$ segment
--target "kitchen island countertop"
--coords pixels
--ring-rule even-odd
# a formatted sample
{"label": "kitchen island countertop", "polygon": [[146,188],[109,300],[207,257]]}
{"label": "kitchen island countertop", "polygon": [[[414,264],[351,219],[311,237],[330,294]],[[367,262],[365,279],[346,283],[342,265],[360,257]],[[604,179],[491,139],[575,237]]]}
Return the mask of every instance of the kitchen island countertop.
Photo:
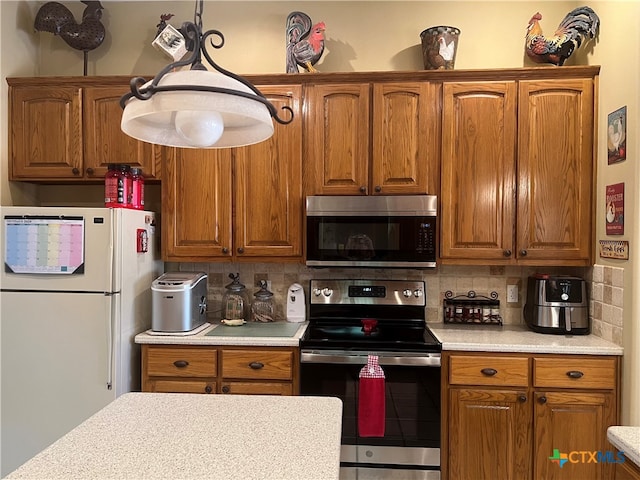
{"label": "kitchen island countertop", "polygon": [[610,426],[607,431],[607,437],[610,443],[619,450],[624,452],[625,458],[631,461],[640,467],[640,426]]}
{"label": "kitchen island countertop", "polygon": [[[306,330],[308,322],[294,323],[281,321],[277,322],[260,324],[254,323],[241,326],[226,326],[214,321],[203,330],[193,335],[162,335],[147,331],[137,334],[134,342],[141,344],[186,345],[223,345],[246,346],[292,346],[297,347]],[[224,329],[227,334],[218,336],[210,336],[216,329]],[[273,335],[268,332],[271,328],[275,331]]]}
{"label": "kitchen island countertop", "polygon": [[158,393],[128,393],[121,396],[6,477],[11,479],[38,478],[74,480],[79,479],[185,479],[206,478],[278,480],[338,480],[342,403],[338,398],[324,397],[216,395]]}
{"label": "kitchen island countertop", "polygon": [[594,335],[558,335],[542,334],[531,331],[525,325],[483,326],[472,325],[466,326],[438,323],[429,323],[428,327],[441,343],[443,351],[513,352],[520,353],[582,354],[587,355],[614,355],[619,356],[623,354],[623,348]]}

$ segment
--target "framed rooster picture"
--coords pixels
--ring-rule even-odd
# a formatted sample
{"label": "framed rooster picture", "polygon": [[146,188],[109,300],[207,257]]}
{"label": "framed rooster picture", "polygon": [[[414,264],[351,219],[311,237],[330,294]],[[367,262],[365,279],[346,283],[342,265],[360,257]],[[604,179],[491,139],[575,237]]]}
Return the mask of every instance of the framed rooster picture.
{"label": "framed rooster picture", "polygon": [[608,164],[613,164],[626,160],[626,105],[608,115],[607,134]]}

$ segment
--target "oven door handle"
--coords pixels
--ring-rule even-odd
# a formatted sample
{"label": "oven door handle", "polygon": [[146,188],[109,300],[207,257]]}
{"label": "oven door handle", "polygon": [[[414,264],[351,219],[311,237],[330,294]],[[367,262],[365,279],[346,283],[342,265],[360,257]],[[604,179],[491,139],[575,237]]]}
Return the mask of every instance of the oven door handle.
{"label": "oven door handle", "polygon": [[367,361],[368,355],[378,355],[378,364],[393,366],[416,366],[437,367],[441,367],[441,353],[435,353],[414,354],[396,353],[381,353],[330,351],[311,350],[301,350],[301,363],[332,364],[339,364],[366,365]]}

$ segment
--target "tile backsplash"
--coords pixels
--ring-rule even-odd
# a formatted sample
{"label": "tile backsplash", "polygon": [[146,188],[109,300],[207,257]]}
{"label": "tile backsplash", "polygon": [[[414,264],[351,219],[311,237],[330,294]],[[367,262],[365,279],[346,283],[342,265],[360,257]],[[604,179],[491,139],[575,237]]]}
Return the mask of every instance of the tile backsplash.
{"label": "tile backsplash", "polygon": [[[452,291],[454,295],[466,295],[471,289],[478,295],[488,296],[494,290],[498,295],[501,307],[500,311],[504,324],[524,324],[522,312],[525,303],[527,277],[535,273],[544,273],[580,276],[586,278],[590,275],[591,268],[538,268],[503,266],[459,266],[441,265],[434,269],[421,270],[409,269],[309,268],[300,264],[264,263],[167,263],[165,267],[166,271],[202,271],[208,274],[208,297],[209,313],[213,320],[220,319],[222,297],[225,292],[225,286],[231,283],[229,273],[239,273],[241,281],[252,295],[259,290],[258,284],[261,279],[269,282],[276,306],[276,320],[285,320],[286,294],[291,283],[299,283],[304,287],[308,305],[309,283],[310,279],[327,278],[400,279],[424,280],[426,284],[427,301],[426,316],[428,322],[443,322],[443,299],[446,291]],[[507,285],[518,285],[518,302],[507,303]],[[598,326],[598,330],[603,336],[609,331],[607,327]],[[611,297],[618,295],[612,292]],[[594,320],[594,334],[596,329]]]}
{"label": "tile backsplash", "polygon": [[595,334],[622,347],[623,321],[624,279],[624,269],[610,266],[595,265],[592,272],[592,277],[590,307],[592,322],[592,330]]}

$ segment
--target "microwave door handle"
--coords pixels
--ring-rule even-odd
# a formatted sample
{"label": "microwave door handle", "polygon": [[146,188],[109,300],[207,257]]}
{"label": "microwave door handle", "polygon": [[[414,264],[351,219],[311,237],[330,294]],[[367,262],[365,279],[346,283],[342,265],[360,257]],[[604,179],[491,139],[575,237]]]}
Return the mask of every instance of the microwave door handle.
{"label": "microwave door handle", "polygon": [[[301,351],[301,363],[349,364],[354,365],[366,365],[369,354],[377,354],[373,352],[364,354],[351,354],[342,352]],[[441,363],[441,355],[438,353],[429,353],[413,355],[397,355],[392,354],[386,355],[378,353],[378,363],[382,366],[417,366],[440,367]]]}

